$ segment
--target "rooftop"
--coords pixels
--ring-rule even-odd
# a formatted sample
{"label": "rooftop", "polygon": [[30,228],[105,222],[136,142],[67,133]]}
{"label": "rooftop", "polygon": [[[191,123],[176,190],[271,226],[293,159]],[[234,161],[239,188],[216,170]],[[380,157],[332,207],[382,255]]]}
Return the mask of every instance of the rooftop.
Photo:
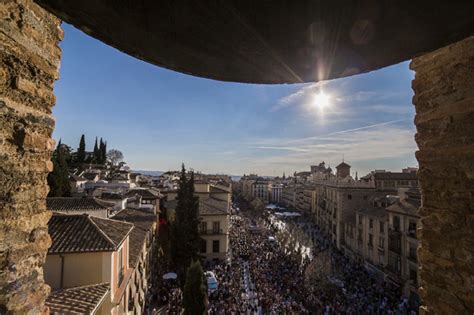
{"label": "rooftop", "polygon": [[229,206],[227,202],[223,201],[213,198],[207,198],[209,199],[201,200],[199,202],[199,214],[202,215],[228,215],[229,213]]}
{"label": "rooftop", "polygon": [[130,234],[129,239],[129,264],[134,268],[138,263],[140,254],[148,232],[152,230],[153,225],[157,222],[157,216],[151,213],[139,210],[133,209],[125,209],[118,212],[113,218],[115,220],[128,222],[134,224],[135,227]]}
{"label": "rooftop", "polygon": [[76,215],[69,215],[53,214],[48,224],[49,233],[52,240],[52,244],[48,251],[48,254],[91,252],[110,251],[115,251],[133,229],[133,224],[114,220],[95,217],[86,214]]}
{"label": "rooftop", "polygon": [[372,206],[370,207],[365,207],[358,210],[357,212],[361,213],[367,216],[374,217],[381,219],[383,219],[387,217],[387,213],[385,208]]}
{"label": "rooftop", "polygon": [[101,305],[110,289],[110,285],[106,282],[101,284],[97,284],[71,288],[54,291],[49,295],[46,301],[46,304],[49,308],[51,314],[95,314],[99,307]]}
{"label": "rooftop", "polygon": [[46,201],[47,207],[48,210],[57,212],[66,211],[78,211],[76,212],[95,210],[105,210],[109,209],[94,198],[84,197],[48,197]]}
{"label": "rooftop", "polygon": [[157,190],[150,188],[133,188],[135,189],[131,189],[127,192],[126,196],[131,197],[136,195],[140,195],[141,197],[148,198],[160,198],[161,196],[160,192]]}

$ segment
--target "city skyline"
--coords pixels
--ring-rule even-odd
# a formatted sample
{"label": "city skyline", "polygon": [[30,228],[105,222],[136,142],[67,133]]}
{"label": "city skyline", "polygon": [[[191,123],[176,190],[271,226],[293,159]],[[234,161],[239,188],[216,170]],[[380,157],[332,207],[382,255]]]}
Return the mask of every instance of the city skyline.
{"label": "city skyline", "polygon": [[[87,149],[91,150],[96,136],[106,138],[109,148],[116,148],[124,153],[125,159],[133,169],[166,171],[179,168],[181,163],[205,173],[225,173],[235,175],[254,173],[271,176],[309,169],[309,165],[324,161],[333,167],[345,159],[360,176],[374,169],[398,170],[408,166],[416,166],[413,117],[411,81],[413,76],[406,62],[367,74],[325,82],[293,85],[261,85],[221,82],[189,76],[154,66],[128,56],[100,42],[65,24],[65,38],[62,43],[63,55],[60,78],[55,87],[58,102],[53,111],[56,121],[55,138],[76,148],[81,134],[86,134]],[[316,106],[314,96],[322,91],[328,96],[330,105],[323,108]]]}

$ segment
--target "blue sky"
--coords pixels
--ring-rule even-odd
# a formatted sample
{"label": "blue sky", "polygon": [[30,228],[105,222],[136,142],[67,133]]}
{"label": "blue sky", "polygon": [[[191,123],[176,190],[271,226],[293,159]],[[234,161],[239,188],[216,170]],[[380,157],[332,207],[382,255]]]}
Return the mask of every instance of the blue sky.
{"label": "blue sky", "polygon": [[[309,169],[309,165],[323,161],[334,167],[344,158],[360,176],[374,169],[398,170],[407,166],[416,166],[414,134],[411,80],[415,74],[408,69],[408,63],[403,63],[363,75],[324,82],[293,85],[260,85],[220,82],[186,75],[157,67],[131,57],[92,38],[64,23],[65,37],[61,45],[63,53],[59,80],[55,85],[57,103],[53,111],[56,121],[54,138],[77,148],[81,134],[85,133],[88,149],[92,149],[95,136],[106,138],[109,148],[119,149],[124,153],[125,159],[133,169],[162,170],[178,169],[182,162],[196,170],[211,173],[276,175]],[[321,109],[314,97],[321,91],[329,97],[329,105]]]}

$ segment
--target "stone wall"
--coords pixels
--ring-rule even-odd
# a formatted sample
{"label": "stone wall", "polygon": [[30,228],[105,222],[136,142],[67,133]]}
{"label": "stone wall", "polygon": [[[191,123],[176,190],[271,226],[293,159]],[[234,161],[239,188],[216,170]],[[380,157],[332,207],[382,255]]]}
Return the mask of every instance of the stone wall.
{"label": "stone wall", "polygon": [[51,214],[46,209],[45,200],[48,190],[46,179],[48,173],[52,168],[50,157],[54,144],[52,137],[54,122],[51,111],[55,101],[53,90],[54,81],[58,79],[61,52],[58,45],[63,35],[60,25],[60,20],[29,0],[1,0],[0,5],[0,210],[0,313],[36,314],[44,311],[44,302],[50,290],[44,283],[42,266],[45,260],[47,250],[51,243],[46,226]]}
{"label": "stone wall", "polygon": [[413,60],[410,67],[417,72],[411,86],[415,93],[413,100],[416,110],[415,122],[417,129],[416,139],[419,149],[416,155],[420,165],[419,176],[422,192],[422,207],[420,211],[423,228],[419,231],[421,239],[421,246],[418,251],[421,265],[421,285],[420,294],[425,306],[422,311],[438,314],[473,314],[474,310],[474,36],[420,57]]}

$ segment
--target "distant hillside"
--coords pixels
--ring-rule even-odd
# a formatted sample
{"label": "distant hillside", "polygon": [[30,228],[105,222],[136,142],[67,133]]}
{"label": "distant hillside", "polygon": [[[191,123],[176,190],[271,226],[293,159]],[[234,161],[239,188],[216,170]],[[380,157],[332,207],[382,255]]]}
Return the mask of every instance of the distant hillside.
{"label": "distant hillside", "polygon": [[161,171],[155,171],[139,170],[133,170],[133,172],[134,172],[149,176],[159,176],[165,172]]}

